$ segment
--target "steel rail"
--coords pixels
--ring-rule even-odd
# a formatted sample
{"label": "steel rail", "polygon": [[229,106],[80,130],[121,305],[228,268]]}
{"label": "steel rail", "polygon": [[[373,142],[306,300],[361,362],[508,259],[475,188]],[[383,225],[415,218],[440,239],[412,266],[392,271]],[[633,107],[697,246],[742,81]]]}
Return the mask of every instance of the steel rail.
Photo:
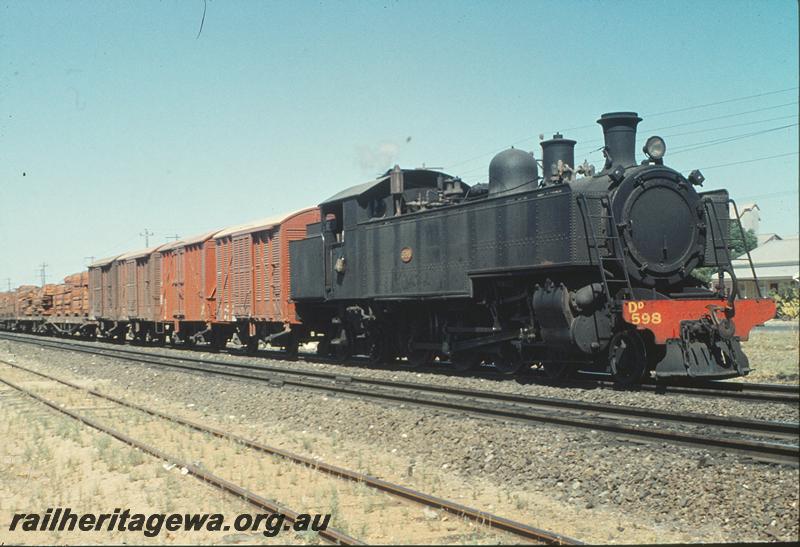
{"label": "steel rail", "polygon": [[[117,353],[145,363],[160,359],[194,362],[206,365],[236,368],[332,381],[414,391],[422,391],[436,394],[462,396],[496,402],[517,403],[537,407],[550,407],[563,408],[585,412],[592,412],[688,424],[705,425],[763,433],[773,433],[781,435],[799,435],[800,424],[785,422],[771,422],[724,416],[717,416],[693,413],[677,413],[645,408],[580,401],[568,399],[515,394],[495,391],[475,390],[456,387],[370,378],[361,376],[350,376],[248,363],[160,355],[120,348],[91,348],[84,345],[63,344],[50,340],[40,344],[58,349],[68,346],[83,348],[77,351],[100,355]],[[285,384],[291,381],[283,380]]]}
{"label": "steel rail", "polygon": [[[653,391],[660,394],[670,393],[684,395],[765,402],[795,404],[800,403],[800,387],[796,386],[776,384],[762,384],[745,382],[701,381],[697,382],[678,380],[672,382],[656,381],[647,381],[639,385],[621,388],[608,378],[607,374],[588,372],[579,373],[581,377],[555,383],[537,374],[528,372],[519,374],[514,378],[520,383],[533,383],[558,387],[574,387],[623,389],[627,391]],[[442,367],[424,366],[414,370],[432,374],[463,378],[481,378],[500,381],[511,379],[499,373],[487,371],[477,371],[463,372],[448,370]],[[331,358],[307,355],[299,355],[304,362],[343,365],[361,363],[357,359],[349,363],[343,363]],[[41,339],[39,335],[0,332],[0,338],[21,341]],[[267,365],[256,365],[259,369],[292,374],[293,371]],[[180,357],[185,361],[202,363],[219,362],[195,357]],[[334,374],[309,371],[302,371],[297,374],[316,375],[323,377],[338,376]],[[60,342],[77,346],[88,347],[90,342],[59,340]],[[384,370],[397,370],[397,368],[386,365],[374,365],[369,368]],[[113,351],[141,354],[142,352],[134,350],[114,347]],[[228,349],[227,353],[232,356],[243,355],[235,349]],[[282,359],[286,356],[275,352],[275,359]],[[241,363],[241,366],[254,366]]]}
{"label": "steel rail", "polygon": [[[425,397],[406,389],[404,393],[395,393],[381,389],[375,389],[375,385],[360,389],[348,386],[352,378],[347,377],[339,378],[345,383],[329,382],[314,383],[301,381],[288,374],[277,374],[269,375],[239,372],[230,369],[241,368],[250,370],[262,368],[253,365],[233,366],[229,363],[207,362],[204,368],[181,363],[182,359],[135,352],[137,356],[115,355],[110,351],[87,348],[82,352],[125,360],[222,376],[265,382],[275,385],[289,385],[326,392],[333,392],[384,401],[392,401],[448,410],[496,419],[510,419],[529,423],[534,422],[602,431],[650,441],[664,441],[696,447],[729,450],[764,458],[774,462],[797,466],[800,462],[800,449],[795,445],[791,445],[690,434],[663,429],[654,429],[629,426],[602,420],[589,420],[581,418],[560,416],[549,413],[536,412],[529,408],[522,409],[505,406],[493,406],[462,403],[463,398],[455,401],[439,397]],[[59,349],[65,349],[56,345],[42,344]],[[163,362],[166,360],[179,361],[179,363]],[[67,349],[76,347],[67,343]],[[125,354],[131,351],[122,350]]]}
{"label": "steel rail", "polygon": [[442,510],[460,517],[528,539],[550,545],[579,545],[583,542],[566,536],[537,528],[503,517],[428,494],[374,477],[290,452],[280,448],[274,447],[180,417],[167,414],[158,410],[139,405],[41,372],[4,360],[0,360],[4,364],[118,404],[220,438],[233,441],[253,450],[280,457],[293,462],[307,466],[333,476],[366,485],[389,494],[427,506]]}
{"label": "steel rail", "polygon": [[[137,440],[113,428],[107,426],[91,418],[82,415],[63,407],[52,401],[0,377],[0,382],[28,396],[41,403],[82,423],[106,434],[157,458],[180,466],[202,481],[231,494],[243,500],[256,508],[270,512],[283,514],[291,522],[296,522],[299,513],[202,469],[191,463],[169,455],[155,447]],[[333,543],[345,545],[359,545],[364,543],[336,529],[329,528],[318,532],[319,536]]]}
{"label": "steel rail", "polygon": [[[791,385],[751,383],[747,382],[703,381],[696,382],[677,380],[672,382],[656,381],[648,381],[636,386],[625,387],[624,391],[651,391],[661,394],[668,393],[703,397],[794,404],[800,403],[800,387]],[[521,373],[515,377],[518,383],[533,383],[558,387],[573,387],[621,389],[612,381],[608,380],[608,374],[586,372],[580,373],[581,377],[558,383],[554,383],[534,373]],[[462,372],[447,370],[441,367],[424,366],[413,370],[439,375],[469,378],[482,378],[490,380],[509,380],[509,376],[504,376],[495,372],[483,371]],[[29,335],[16,333],[0,332],[0,338],[22,342],[41,339],[39,335]],[[308,363],[348,364],[329,358],[301,354],[299,358]],[[294,371],[263,364],[254,367],[259,369],[292,374]],[[207,363],[219,363],[215,361],[189,356],[179,358],[190,362]],[[321,377],[339,376],[337,374],[308,371],[301,371],[297,374],[314,375]],[[83,347],[89,347],[90,342],[58,340],[63,343]],[[130,349],[112,348],[116,352],[139,354],[143,352]],[[385,370],[397,370],[396,366],[376,365],[369,368]],[[228,349],[228,355],[236,356],[243,354],[234,349]],[[276,352],[275,359],[281,359],[286,357]],[[253,366],[241,363],[240,366]],[[359,364],[358,360],[350,364]]]}

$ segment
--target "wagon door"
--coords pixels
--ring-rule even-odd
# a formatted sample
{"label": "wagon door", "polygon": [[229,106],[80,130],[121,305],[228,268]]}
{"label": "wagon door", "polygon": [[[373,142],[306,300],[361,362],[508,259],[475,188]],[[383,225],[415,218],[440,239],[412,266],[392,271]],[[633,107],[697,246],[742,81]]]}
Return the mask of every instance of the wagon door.
{"label": "wagon door", "polygon": [[232,286],[234,281],[232,243],[230,237],[225,237],[217,240],[216,256],[217,272],[217,289],[216,316],[217,320],[227,321],[231,321],[232,305]]}
{"label": "wagon door", "polygon": [[250,308],[252,300],[252,256],[251,237],[249,233],[233,237],[233,282],[232,286],[233,306],[233,314],[238,318],[243,318],[248,317],[252,314]]}
{"label": "wagon door", "polygon": [[267,314],[267,292],[266,259],[268,239],[265,231],[252,234],[253,250],[253,315],[258,318],[264,318]]}
{"label": "wagon door", "polygon": [[185,279],[185,263],[184,259],[185,249],[179,246],[174,253],[174,274],[173,283],[175,299],[174,312],[174,317],[180,319],[185,317],[185,303],[184,299]]}
{"label": "wagon door", "polygon": [[272,232],[270,240],[270,270],[271,274],[270,278],[271,300],[272,306],[271,315],[275,321],[283,321],[283,316],[281,308],[282,296],[282,282],[281,278],[282,270],[281,228],[278,228]]}
{"label": "wagon door", "polygon": [[157,322],[160,317],[159,303],[161,294],[161,267],[162,257],[161,253],[154,253],[148,262],[147,274],[145,284],[145,311],[147,318]]}

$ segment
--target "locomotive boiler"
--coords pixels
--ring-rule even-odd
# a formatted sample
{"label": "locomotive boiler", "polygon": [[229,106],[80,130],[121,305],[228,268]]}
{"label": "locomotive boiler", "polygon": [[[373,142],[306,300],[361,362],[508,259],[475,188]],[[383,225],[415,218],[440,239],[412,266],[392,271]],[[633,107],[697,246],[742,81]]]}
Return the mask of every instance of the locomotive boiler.
{"label": "locomotive boiler", "polygon": [[[463,371],[487,362],[508,375],[534,363],[556,379],[577,368],[609,371],[622,383],[637,382],[652,371],[656,377],[680,376],[721,378],[747,374],[751,369],[740,345],[753,326],[774,317],[774,303],[768,299],[739,300],[731,263],[729,197],[725,190],[698,192],[704,178],[698,170],[686,176],[664,164],[665,143],[660,137],[651,137],[644,146],[645,160],[636,163],[636,128],[641,119],[633,111],[603,114],[598,121],[603,129],[605,165],[597,173],[590,165],[575,166],[574,142],[559,135],[542,142],[542,171],[532,154],[512,148],[496,155],[490,163],[488,184],[468,185],[459,179],[434,170],[395,168],[373,181],[347,189],[320,203],[320,221],[308,226],[306,238],[290,243],[292,296],[300,321],[298,337],[319,339],[319,352],[344,358],[359,353],[379,362],[404,356],[412,367],[442,358]],[[691,274],[702,266],[732,277],[732,291],[712,290]]]}

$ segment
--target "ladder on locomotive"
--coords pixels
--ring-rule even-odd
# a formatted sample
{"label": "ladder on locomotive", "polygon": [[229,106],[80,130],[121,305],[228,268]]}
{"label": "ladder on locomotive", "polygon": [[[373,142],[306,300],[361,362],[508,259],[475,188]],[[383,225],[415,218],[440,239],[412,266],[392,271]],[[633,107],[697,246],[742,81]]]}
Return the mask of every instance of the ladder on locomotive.
{"label": "ladder on locomotive", "polygon": [[[588,196],[580,193],[577,198],[587,235],[587,243],[590,261],[597,264],[606,298],[610,306],[614,307],[615,295],[620,289],[624,289],[626,298],[632,298],[633,291],[629,276],[621,239],[613,210],[607,196]],[[592,214],[589,205],[589,199],[599,203],[601,214],[597,215]],[[622,278],[615,277],[615,274],[607,269],[606,265],[615,265],[622,273]],[[601,226],[605,227],[605,232],[600,236],[596,233],[595,220],[600,220]],[[606,248],[609,252],[606,257],[601,252],[601,248]]]}
{"label": "ladder on locomotive", "polygon": [[[710,231],[715,262],[719,264],[719,254],[723,253],[725,264],[730,265],[729,270],[719,269],[719,286],[724,288],[724,274],[726,270],[731,279],[731,293],[729,297],[731,307],[738,294],[738,282],[733,267],[733,257],[730,252],[732,243],[734,239],[729,230],[724,229],[713,200],[705,199],[703,203],[706,216],[711,223]],[[751,272],[753,276],[756,293],[759,299],[763,297],[751,256],[750,250],[747,246],[745,230],[742,225],[737,203],[732,199],[728,198],[724,203],[734,211],[734,219],[726,219],[726,221],[738,227],[739,232]],[[719,234],[719,242],[715,235]],[[724,235],[728,232],[728,238]]]}

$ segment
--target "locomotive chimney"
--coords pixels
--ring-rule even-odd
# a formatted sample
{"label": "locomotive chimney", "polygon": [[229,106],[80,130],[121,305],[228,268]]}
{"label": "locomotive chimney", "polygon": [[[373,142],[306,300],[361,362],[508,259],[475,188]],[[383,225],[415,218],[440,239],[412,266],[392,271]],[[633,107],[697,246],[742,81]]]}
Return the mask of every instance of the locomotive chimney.
{"label": "locomotive chimney", "polygon": [[574,148],[576,141],[568,139],[564,139],[560,133],[556,133],[552,139],[541,142],[542,152],[543,175],[544,185],[550,185],[559,178],[558,165],[559,160],[567,166],[574,169]]}
{"label": "locomotive chimney", "polygon": [[626,168],[636,165],[635,150],[636,128],[641,119],[635,112],[616,112],[603,114],[598,122],[603,128],[606,149],[608,154],[606,161],[605,170],[620,166]]}

